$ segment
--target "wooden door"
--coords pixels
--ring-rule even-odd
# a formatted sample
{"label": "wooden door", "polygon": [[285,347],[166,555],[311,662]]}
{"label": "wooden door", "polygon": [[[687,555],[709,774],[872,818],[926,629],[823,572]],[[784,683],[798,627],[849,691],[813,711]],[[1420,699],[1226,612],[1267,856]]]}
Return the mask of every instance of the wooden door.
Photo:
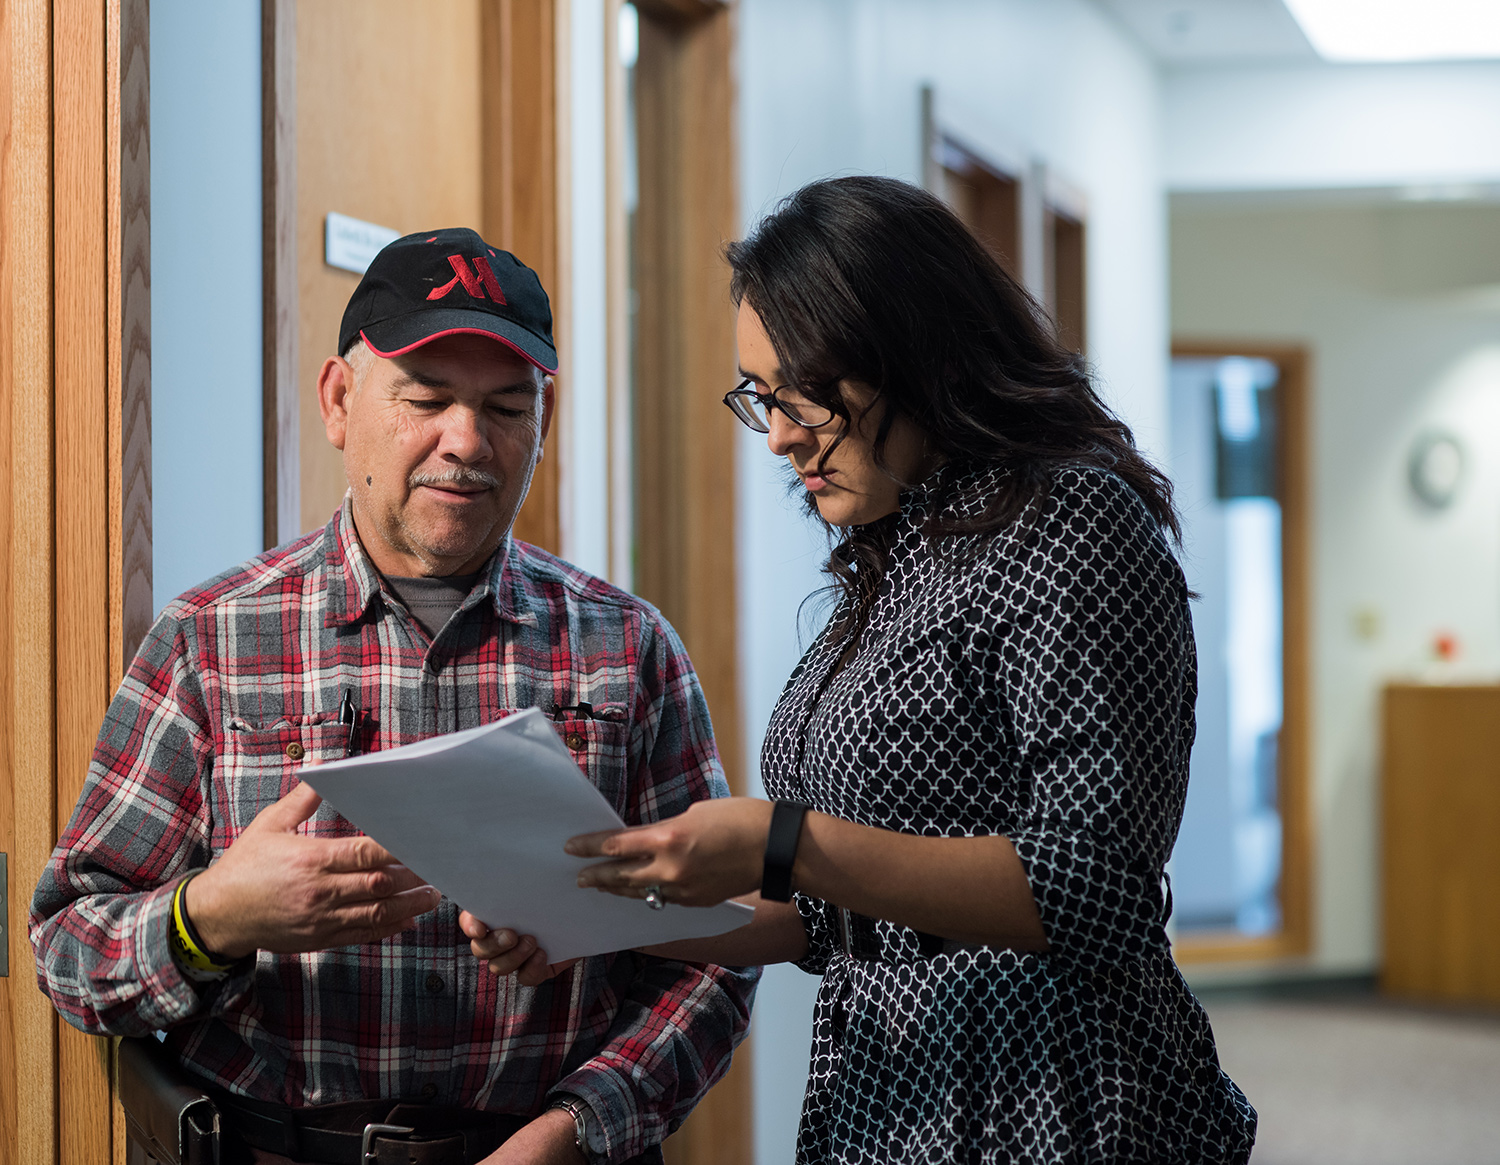
{"label": "wooden door", "polygon": [[1059,340],[1071,351],[1086,352],[1086,199],[1039,159],[1027,160],[1013,149],[1005,160],[975,148],[937,116],[935,91],[929,85],[921,91],[924,187],[943,199],[1012,277],[1023,283],[1053,319]]}
{"label": "wooden door", "polygon": [[[552,300],[556,346],[565,352],[567,290],[562,284],[557,70],[558,32],[555,0],[316,0],[266,0],[264,37],[266,264],[266,544],[276,544],[323,525],[339,504],[346,486],[340,454],[325,440],[316,397],[316,377],[323,360],[335,353],[340,318],[360,276],[324,263],[324,222],[332,211],[407,233],[435,227],[473,226],[489,241],[512,251],[537,271]],[[517,536],[557,552],[561,546],[558,506],[559,440],[551,439],[516,527]],[[558,375],[565,398],[566,367]]]}
{"label": "wooden door", "polygon": [[952,207],[957,215],[986,246],[1012,277],[1021,279],[1021,184],[1019,179],[989,164],[952,138],[940,137],[935,147],[939,155],[936,164],[937,193]]}
{"label": "wooden door", "polygon": [[123,1142],[115,1122],[110,1044],[62,1025],[37,988],[25,923],[31,891],[81,788],[97,727],[127,659],[149,625],[151,609],[150,487],[148,29],[146,0],[0,0],[0,397],[0,547],[0,851],[8,855],[7,977],[0,977],[0,1160],[40,1164],[123,1160]]}
{"label": "wooden door", "polygon": [[1082,219],[1055,207],[1048,207],[1046,227],[1050,258],[1048,265],[1047,306],[1057,326],[1058,339],[1070,350],[1081,353],[1086,350],[1086,271],[1085,254],[1086,228]]}

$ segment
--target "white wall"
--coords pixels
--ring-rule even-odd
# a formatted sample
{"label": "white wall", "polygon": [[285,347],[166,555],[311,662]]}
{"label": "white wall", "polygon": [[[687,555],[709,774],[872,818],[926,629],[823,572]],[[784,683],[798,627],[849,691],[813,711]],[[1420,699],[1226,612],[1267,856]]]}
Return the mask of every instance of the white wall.
{"label": "white wall", "polygon": [[[1158,83],[1151,64],[1109,18],[1083,0],[742,0],[739,13],[739,87],[742,214],[747,228],[780,198],[812,179],[843,173],[874,172],[921,180],[920,87],[934,84],[939,110],[950,109],[1059,173],[1088,197],[1089,348],[1107,393],[1154,452],[1162,452],[1166,415],[1167,304],[1164,202],[1160,168]],[[739,469],[740,637],[751,772],[756,772],[761,736],[777,697],[806,640],[795,632],[798,605],[822,581],[818,568],[827,546],[786,490],[783,471],[756,435],[745,431]],[[789,1162],[806,1073],[814,979],[790,967],[768,969],[755,1012],[756,1144],[759,1165]]]}
{"label": "white wall", "polygon": [[155,606],[262,549],[261,209],[260,4],[255,0],[216,0],[211,5],[181,0],[153,0],[150,25],[151,78],[153,565]]}
{"label": "white wall", "polygon": [[[1421,65],[1281,65],[1176,69],[1163,77],[1165,176],[1176,197],[1172,236],[1173,335],[1304,341],[1313,352],[1314,548],[1314,782],[1317,966],[1329,970],[1370,971],[1377,955],[1376,696],[1383,680],[1420,671],[1435,631],[1452,630],[1466,646],[1465,667],[1480,672],[1500,668],[1495,484],[1500,294],[1484,287],[1500,282],[1500,207],[1396,201],[1402,198],[1494,195],[1500,182],[1500,62]],[[1466,497],[1450,513],[1424,514],[1407,495],[1404,461],[1415,434],[1430,426],[1450,426],[1469,437],[1473,475]],[[1374,640],[1359,638],[1355,623],[1373,618],[1382,628]]]}
{"label": "white wall", "polygon": [[1197,68],[1169,72],[1164,81],[1166,178],[1172,190],[1250,190],[1500,182],[1500,62],[1426,65],[1299,65]]}
{"label": "white wall", "polygon": [[[1177,337],[1295,341],[1312,352],[1313,558],[1313,781],[1316,870],[1317,965],[1331,971],[1372,971],[1378,947],[1377,698],[1384,681],[1429,672],[1433,636],[1453,632],[1462,644],[1461,673],[1500,675],[1500,205],[1393,205],[1303,208],[1178,210],[1172,217],[1172,326]],[[1434,427],[1453,431],[1468,444],[1469,482],[1452,509],[1434,514],[1417,504],[1406,485],[1406,458],[1417,435]]]}

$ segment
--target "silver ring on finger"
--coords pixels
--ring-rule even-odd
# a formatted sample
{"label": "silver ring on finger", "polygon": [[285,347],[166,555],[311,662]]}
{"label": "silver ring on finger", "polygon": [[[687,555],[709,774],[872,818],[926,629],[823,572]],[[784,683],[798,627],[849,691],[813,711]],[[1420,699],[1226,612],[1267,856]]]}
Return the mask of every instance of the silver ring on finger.
{"label": "silver ring on finger", "polygon": [[661,910],[665,908],[666,902],[660,886],[654,884],[646,887],[645,902],[653,910]]}

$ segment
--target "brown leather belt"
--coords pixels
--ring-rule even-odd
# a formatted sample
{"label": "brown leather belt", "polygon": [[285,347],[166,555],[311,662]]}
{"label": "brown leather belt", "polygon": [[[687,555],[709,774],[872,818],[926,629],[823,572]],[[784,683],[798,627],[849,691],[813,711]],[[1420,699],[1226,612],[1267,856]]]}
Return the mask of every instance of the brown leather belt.
{"label": "brown leather belt", "polygon": [[528,1122],[529,1118],[444,1106],[385,1100],[344,1102],[296,1109],[215,1090],[214,1098],[229,1133],[245,1145],[316,1165],[475,1165]]}

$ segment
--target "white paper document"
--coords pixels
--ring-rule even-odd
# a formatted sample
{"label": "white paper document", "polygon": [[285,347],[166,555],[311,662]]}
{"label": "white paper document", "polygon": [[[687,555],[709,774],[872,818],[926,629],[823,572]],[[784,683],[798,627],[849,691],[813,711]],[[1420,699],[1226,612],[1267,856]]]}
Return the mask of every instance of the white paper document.
{"label": "white paper document", "polygon": [[482,727],[375,753],[305,768],[300,775],[336,810],[430,884],[489,925],[534,935],[552,962],[674,940],[722,934],[750,922],[754,911],[736,902],[703,909],[674,905],[655,911],[643,901],[577,887],[577,871],[600,860],[575,858],[562,851],[568,837],[624,827],[620,817],[579,768],[541,712],[533,708]]}

